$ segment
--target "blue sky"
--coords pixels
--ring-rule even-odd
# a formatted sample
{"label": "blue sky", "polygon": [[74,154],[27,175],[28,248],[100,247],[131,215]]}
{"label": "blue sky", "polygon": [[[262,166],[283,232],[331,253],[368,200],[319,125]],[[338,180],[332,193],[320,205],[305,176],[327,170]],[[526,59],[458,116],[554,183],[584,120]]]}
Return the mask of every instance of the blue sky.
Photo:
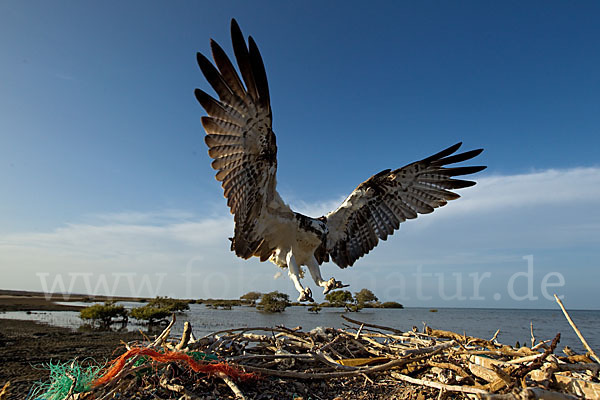
{"label": "blue sky", "polygon": [[[77,291],[87,291],[86,275],[96,284],[106,278],[107,288],[91,286],[91,291],[131,294],[128,278],[151,285],[139,293],[194,297],[236,297],[250,290],[295,292],[286,277],[272,279],[278,270],[272,264],[238,260],[228,250],[231,221],[206,153],[200,119],[203,112],[193,97],[193,88],[209,89],[195,63],[196,50],[208,54],[211,36],[230,53],[229,20],[236,17],[246,35],[252,35],[261,49],[270,84],[279,162],[279,192],[297,209],[317,215],[336,207],[357,184],[382,169],[399,167],[462,140],[467,148],[486,148],[479,160],[489,168],[478,176],[479,186],[461,191],[463,198],[429,216],[410,222],[350,270],[339,271],[332,263],[323,272],[351,283],[354,290],[369,286],[382,298],[414,306],[554,307],[539,289],[546,275],[559,273],[546,278],[573,308],[598,308],[595,283],[600,280],[600,164],[600,99],[599,4],[595,2],[310,2],[166,2],[12,1],[0,2],[0,204],[0,268],[14,273],[4,276],[0,287],[38,290],[62,279]],[[529,254],[533,256],[532,280],[527,277]],[[473,293],[473,279],[480,279],[479,295]],[[421,295],[414,289],[417,278],[423,285]],[[183,275],[188,269],[200,275],[192,278]]]}

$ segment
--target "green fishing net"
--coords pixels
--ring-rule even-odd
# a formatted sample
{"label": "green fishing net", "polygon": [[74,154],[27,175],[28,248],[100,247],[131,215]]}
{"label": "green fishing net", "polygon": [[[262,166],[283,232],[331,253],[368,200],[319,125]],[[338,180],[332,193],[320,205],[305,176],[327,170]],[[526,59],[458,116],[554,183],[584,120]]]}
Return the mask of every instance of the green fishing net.
{"label": "green fishing net", "polygon": [[[26,400],[65,400],[75,381],[72,394],[90,391],[92,387],[92,383],[99,375],[105,364],[99,364],[91,358],[80,362],[76,360],[63,363],[58,362],[54,363],[43,364],[40,368],[49,370],[50,374],[49,379],[45,382],[39,382],[33,387]],[[219,360],[216,356],[200,352],[196,352],[192,351],[187,353],[196,361],[204,361]],[[134,367],[141,366],[150,360],[146,357],[141,357],[135,361]],[[138,371],[142,373],[145,371]]]}
{"label": "green fishing net", "polygon": [[29,400],[62,400],[66,398],[74,384],[72,393],[79,393],[89,391],[93,380],[97,378],[104,364],[99,364],[93,360],[85,360],[81,361],[73,360],[73,361],[62,363],[61,362],[44,364],[40,367],[49,370],[50,374],[49,379],[44,382],[38,382],[32,389],[27,398]]}

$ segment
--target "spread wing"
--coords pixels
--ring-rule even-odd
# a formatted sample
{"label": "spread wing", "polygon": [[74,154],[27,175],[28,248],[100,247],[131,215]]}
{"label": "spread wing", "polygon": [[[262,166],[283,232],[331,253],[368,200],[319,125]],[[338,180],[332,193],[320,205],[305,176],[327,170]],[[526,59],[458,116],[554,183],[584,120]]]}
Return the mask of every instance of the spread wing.
{"label": "spread wing", "polygon": [[232,19],[231,28],[232,43],[236,60],[243,79],[243,83],[227,55],[217,43],[211,40],[211,48],[215,66],[202,54],[197,53],[197,61],[205,77],[218,96],[218,100],[199,89],[195,90],[196,98],[209,115],[202,117],[202,123],[206,133],[205,141],[209,148],[208,153],[213,158],[212,167],[217,170],[216,179],[221,182],[227,202],[235,222],[235,231],[231,246],[237,255],[243,258],[249,258],[257,251],[263,240],[257,229],[258,219],[275,192],[275,178],[277,165],[276,154],[277,150],[275,136],[272,130],[272,117],[268,85],[264,65],[258,49],[253,39],[249,36],[248,47],[237,22]]}
{"label": "spread wing", "polygon": [[432,213],[435,208],[443,206],[450,200],[456,199],[461,196],[449,190],[473,186],[475,182],[451,178],[457,176],[470,174],[484,170],[485,166],[444,167],[448,165],[471,159],[481,153],[482,149],[475,150],[453,155],[462,144],[458,143],[432,156],[395,170],[385,170],[373,176],[361,184],[350,194],[339,208],[325,217],[329,231],[326,242],[314,253],[320,264],[330,258],[341,268],[352,266],[356,260],[366,254],[378,244],[379,239],[384,240],[398,229],[400,224],[408,219],[414,219],[420,214]]}

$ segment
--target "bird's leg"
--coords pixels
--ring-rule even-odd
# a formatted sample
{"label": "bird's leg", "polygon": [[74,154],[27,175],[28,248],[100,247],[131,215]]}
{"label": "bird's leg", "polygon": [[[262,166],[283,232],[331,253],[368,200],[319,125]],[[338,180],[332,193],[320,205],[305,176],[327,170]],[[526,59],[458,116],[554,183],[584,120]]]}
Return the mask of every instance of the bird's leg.
{"label": "bird's leg", "polygon": [[335,289],[350,286],[348,285],[344,285],[339,281],[335,280],[333,277],[327,281],[323,280],[318,263],[314,257],[308,262],[307,266],[310,272],[313,279],[317,285],[324,288],[323,294],[328,294],[331,290]]}
{"label": "bird's leg", "polygon": [[297,301],[301,302],[306,301],[314,302],[312,297],[312,293],[310,288],[304,288],[300,282],[300,272],[299,267],[296,262],[295,258],[291,252],[287,255],[288,274],[294,285],[300,294]]}
{"label": "bird's leg", "polygon": [[324,281],[321,275],[320,268],[315,258],[313,256],[312,259],[308,262],[307,266],[314,281],[317,285],[321,287],[325,287],[327,283],[328,282]]}

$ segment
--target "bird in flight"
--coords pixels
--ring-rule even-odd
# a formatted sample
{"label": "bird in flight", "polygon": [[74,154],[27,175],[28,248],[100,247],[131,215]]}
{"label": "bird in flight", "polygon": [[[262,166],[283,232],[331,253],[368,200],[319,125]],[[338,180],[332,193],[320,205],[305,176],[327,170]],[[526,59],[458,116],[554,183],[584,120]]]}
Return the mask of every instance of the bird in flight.
{"label": "bird in flight", "polygon": [[277,153],[276,138],[272,128],[272,111],[265,67],[257,46],[252,37],[247,42],[234,18],[231,22],[231,35],[234,55],[241,77],[224,51],[214,40],[210,41],[214,66],[201,52],[196,55],[202,73],[217,95],[218,100],[200,89],[195,89],[195,96],[208,115],[201,118],[206,134],[205,139],[217,179],[221,184],[235,223],[231,249],[238,256],[246,260],[256,255],[262,261],[269,260],[281,268],[288,268],[288,274],[299,294],[298,301],[313,301],[311,288],[302,286],[303,266],[307,267],[316,285],[323,288],[324,293],[346,286],[332,277],[326,281],[322,277],[319,265],[330,260],[342,268],[349,267],[397,230],[402,222],[433,211],[460,196],[451,190],[472,186],[476,182],[452,178],[482,171],[486,166],[451,166],[456,163],[472,159],[481,153],[482,149],[456,153],[462,143],[456,144],[431,156],[397,169],[386,169],[374,175],[356,187],[337,209],[316,219],[293,211],[282,199],[276,189]]}

